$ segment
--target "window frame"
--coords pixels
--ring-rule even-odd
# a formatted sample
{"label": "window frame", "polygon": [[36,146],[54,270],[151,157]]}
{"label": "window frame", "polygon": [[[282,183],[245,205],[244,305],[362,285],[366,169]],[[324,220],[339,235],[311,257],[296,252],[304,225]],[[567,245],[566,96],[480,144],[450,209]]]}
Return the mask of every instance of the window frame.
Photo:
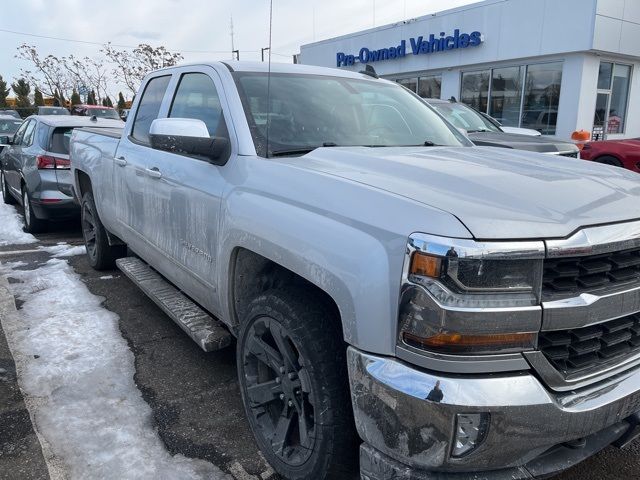
{"label": "window frame", "polygon": [[[177,74],[177,80],[173,89],[171,97],[166,114],[166,118],[184,118],[182,117],[172,117],[171,115],[180,87],[184,78],[189,75],[204,75],[210,80],[214,88],[220,104],[220,121],[224,122],[224,129],[227,133],[227,139],[229,139],[228,129],[226,125],[225,112],[222,101],[222,96],[213,78],[207,73],[199,71],[187,71]],[[210,138],[212,138],[216,136],[217,131],[216,132],[209,132]],[[220,124],[219,123],[217,129],[220,130]]]}
{"label": "window frame", "polygon": [[135,112],[135,116],[132,121],[127,133],[127,138],[133,143],[140,146],[151,148],[150,143],[141,140],[134,137],[135,126],[139,113],[140,109],[139,107],[143,100],[148,87],[152,81],[161,78],[169,78],[162,100],[161,100],[156,119],[163,118],[163,107],[165,104],[167,97],[174,87],[172,87],[174,74],[170,73],[162,72],[163,73],[149,78],[144,84],[139,100],[136,100]]}
{"label": "window frame", "polygon": [[[609,88],[596,88],[596,98],[598,94],[604,94],[608,95],[606,113],[603,123],[604,135],[605,140],[610,135],[624,135],[626,131],[631,93],[634,77],[634,65],[621,62],[607,58],[601,58],[598,71],[598,76],[596,82],[596,86],[598,86],[600,66],[603,63],[608,63],[612,65],[611,73],[609,81]],[[609,115],[613,93],[613,88],[616,66],[629,67],[629,77],[625,103],[625,109],[624,114],[622,117],[622,131],[614,133],[608,133],[609,123]],[[595,127],[595,111],[592,126],[592,132]]]}
{"label": "window frame", "polygon": [[[35,134],[36,129],[38,122],[34,119],[30,119],[26,127],[25,131],[21,139],[20,147],[29,147],[33,145]],[[33,125],[33,129],[29,132],[30,136],[27,138],[27,133],[31,125]],[[25,143],[25,140],[29,140],[28,143]]]}
{"label": "window frame", "polygon": [[[561,73],[564,74],[565,58],[559,58],[557,59],[546,59],[538,62],[522,63],[513,63],[494,65],[488,67],[480,67],[467,70],[461,70],[459,78],[459,99],[462,103],[463,74],[468,73],[480,72],[489,70],[489,85],[487,101],[487,109],[486,114],[490,115],[488,111],[491,102],[493,78],[494,70],[515,67],[521,68],[522,76],[522,86],[520,94],[520,106],[519,119],[517,127],[522,128],[522,123],[524,116],[525,93],[527,76],[529,72],[529,67],[534,66],[552,64],[561,64]],[[562,90],[562,79],[559,86]]]}

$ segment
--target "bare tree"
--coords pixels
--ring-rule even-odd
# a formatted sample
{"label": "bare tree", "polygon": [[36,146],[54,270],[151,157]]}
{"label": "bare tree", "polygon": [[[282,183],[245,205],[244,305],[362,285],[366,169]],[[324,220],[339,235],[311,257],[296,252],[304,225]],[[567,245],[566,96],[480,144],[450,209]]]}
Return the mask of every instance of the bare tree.
{"label": "bare tree", "polygon": [[71,90],[73,83],[62,59],[52,55],[41,57],[38,53],[35,46],[23,44],[17,48],[18,52],[15,57],[30,62],[33,66],[33,70],[27,69],[21,69],[22,75],[30,82],[39,87],[42,92],[59,100],[63,100]]}
{"label": "bare tree", "polygon": [[109,78],[107,68],[104,62],[87,57],[79,59],[70,54],[68,57],[63,57],[62,60],[66,68],[73,79],[74,83],[74,87],[84,86],[88,89],[92,89],[96,91],[98,101],[100,101],[107,96]]}
{"label": "bare tree", "polygon": [[184,57],[179,53],[172,53],[163,46],[155,47],[145,44],[141,44],[131,51],[116,49],[109,43],[101,50],[113,65],[113,74],[115,78],[126,86],[135,95],[140,84],[145,75],[154,70],[165,67],[176,65]]}

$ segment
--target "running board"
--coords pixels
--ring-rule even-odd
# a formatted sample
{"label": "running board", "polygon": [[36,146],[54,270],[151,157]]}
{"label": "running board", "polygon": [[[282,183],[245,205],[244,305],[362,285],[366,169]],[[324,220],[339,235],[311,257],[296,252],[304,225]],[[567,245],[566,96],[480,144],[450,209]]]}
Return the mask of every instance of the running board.
{"label": "running board", "polygon": [[230,345],[232,337],[229,331],[218,321],[167,281],[158,273],[141,260],[134,257],[127,257],[116,260],[117,267],[148,296],[171,318],[206,352],[218,350]]}

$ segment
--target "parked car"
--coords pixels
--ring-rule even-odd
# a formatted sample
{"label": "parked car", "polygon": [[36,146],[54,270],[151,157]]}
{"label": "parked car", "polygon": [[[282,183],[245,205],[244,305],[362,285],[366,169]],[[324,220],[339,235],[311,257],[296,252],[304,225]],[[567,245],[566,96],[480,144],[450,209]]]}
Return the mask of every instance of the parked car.
{"label": "parked car", "polygon": [[15,110],[11,109],[2,109],[4,110],[0,110],[0,115],[9,116],[10,116],[17,119],[22,119],[22,118],[19,113]]}
{"label": "parked car", "polygon": [[283,478],[300,480],[344,479],[359,457],[362,480],[442,478],[532,478],[566,469],[612,443],[622,446],[637,438],[640,421],[640,176],[622,169],[506,148],[476,147],[456,128],[404,87],[375,75],[300,65],[255,63],[215,62],[166,68],[148,75],[143,81],[124,129],[75,129],[70,142],[74,190],[80,202],[88,263],[98,270],[117,266],[168,314],[205,352],[235,346],[240,391],[251,430],[266,459]]}
{"label": "parked car", "polygon": [[640,138],[634,139],[597,141],[587,142],[583,147],[580,157],[585,160],[589,160],[597,162],[624,168],[640,173]]}
{"label": "parked car", "polygon": [[122,127],[122,122],[103,119],[93,121],[87,118],[48,115],[44,116],[34,115],[24,120],[12,139],[6,135],[0,137],[0,144],[7,145],[0,155],[0,181],[4,202],[10,204],[20,203],[24,208],[25,230],[34,233],[45,229],[48,221],[73,217],[79,215],[79,209],[73,198],[69,153],[69,142],[72,130],[80,126],[97,128]]}
{"label": "parked car", "polygon": [[101,106],[80,104],[71,107],[71,115],[82,116],[95,116],[99,118],[104,118],[116,120],[121,120],[117,112],[114,108]]}
{"label": "parked car", "polygon": [[0,137],[4,137],[5,143],[0,142],[0,152],[2,152],[4,146],[12,141],[15,133],[18,129],[22,123],[22,120],[19,120],[12,116],[0,114]]}
{"label": "parked car", "polygon": [[70,115],[69,111],[65,108],[61,107],[41,106],[39,107],[38,108],[37,115]]}
{"label": "parked car", "polygon": [[577,158],[579,154],[579,148],[573,143],[546,136],[536,136],[508,133],[504,131],[501,127],[473,108],[462,103],[437,99],[424,99],[450,122],[458,128],[463,129],[475,145],[482,146],[491,146],[517,149],[563,156]]}

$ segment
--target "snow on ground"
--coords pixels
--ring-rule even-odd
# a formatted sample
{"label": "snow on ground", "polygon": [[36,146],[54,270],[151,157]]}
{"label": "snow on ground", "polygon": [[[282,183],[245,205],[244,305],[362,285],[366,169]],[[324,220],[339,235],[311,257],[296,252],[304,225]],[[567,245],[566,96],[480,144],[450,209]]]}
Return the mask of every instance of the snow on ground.
{"label": "snow on ground", "polygon": [[134,382],[134,356],[119,332],[117,315],[101,307],[101,298],[92,295],[64,259],[52,259],[36,270],[18,270],[16,264],[0,264],[0,275],[12,277],[20,281],[7,286],[22,303],[22,309],[0,318],[16,362],[19,380],[37,429],[54,457],[50,463],[61,464],[70,479],[231,479],[209,462],[169,454],[154,428],[151,409],[144,401]]}
{"label": "snow on ground", "polygon": [[37,242],[37,240],[34,236],[23,231],[23,219],[18,213],[15,207],[5,204],[0,197],[0,246],[3,246],[15,244],[24,244]]}
{"label": "snow on ground", "polygon": [[82,255],[86,253],[86,249],[84,245],[76,246],[72,246],[64,242],[60,242],[54,246],[44,246],[38,247],[39,249],[47,252],[52,254],[56,258],[60,258],[73,256],[78,255]]}

